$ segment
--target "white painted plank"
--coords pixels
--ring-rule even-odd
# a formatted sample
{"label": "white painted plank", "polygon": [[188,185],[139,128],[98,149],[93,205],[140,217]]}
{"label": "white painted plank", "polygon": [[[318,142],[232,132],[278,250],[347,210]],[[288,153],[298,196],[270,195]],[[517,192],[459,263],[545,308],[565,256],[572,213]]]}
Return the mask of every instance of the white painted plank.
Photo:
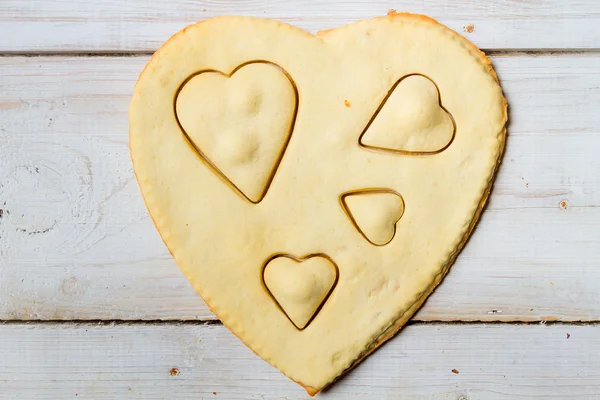
{"label": "white painted plank", "polygon": [[[578,48],[583,49],[600,48],[600,3],[596,0],[543,0],[525,1],[511,0],[493,1],[471,0],[417,2],[410,0],[276,0],[267,2],[258,0],[228,0],[224,1],[202,0],[193,1],[185,0],[131,0],[127,1],[111,0],[96,1],[80,0],[3,0],[0,4],[0,51],[24,52],[69,51],[143,51],[154,50],[171,35],[191,23],[219,15],[243,15],[277,19],[300,27],[311,32],[332,28],[363,19],[386,14],[389,9],[430,15],[455,30],[464,34],[478,46],[487,49],[545,49]],[[468,24],[474,25],[473,33],[464,33],[464,27]]]}
{"label": "white painted plank", "polygon": [[[173,324],[100,326],[94,325],[12,325],[0,325],[0,399],[24,398],[37,400],[66,398],[91,399],[309,399],[304,390],[256,356],[222,326],[177,325]],[[375,400],[424,399],[590,399],[600,397],[600,326],[520,325],[419,324],[408,327],[317,398],[322,399],[371,399]],[[171,368],[177,368],[179,375],[170,375]]]}
{"label": "white painted plank", "polygon": [[[210,319],[214,318],[180,273],[150,221],[137,187],[129,160],[127,108],[133,84],[148,57],[122,58],[10,58],[0,60],[0,164],[0,319]],[[493,59],[510,103],[510,123],[506,154],[490,201],[477,230],[442,285],[415,318],[419,320],[546,320],[583,321],[600,320],[600,169],[600,112],[600,55],[571,55],[554,57],[499,57]],[[566,210],[559,205],[565,199]]]}

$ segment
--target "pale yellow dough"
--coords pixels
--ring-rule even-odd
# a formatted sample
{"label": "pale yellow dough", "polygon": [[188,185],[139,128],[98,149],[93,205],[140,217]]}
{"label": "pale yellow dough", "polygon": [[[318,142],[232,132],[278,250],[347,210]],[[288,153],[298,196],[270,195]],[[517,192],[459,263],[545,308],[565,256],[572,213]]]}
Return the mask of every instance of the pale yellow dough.
{"label": "pale yellow dough", "polygon": [[[236,17],[215,18],[189,27],[169,40],[151,59],[136,85],[130,109],[130,145],[135,171],[150,214],[178,265],[213,311],[251,349],[314,394],[325,387],[401,328],[443,277],[467,239],[486,200],[505,143],[506,103],[489,62],[476,48],[454,32],[426,17],[403,14],[393,14],[320,33],[315,37],[299,29],[270,20]],[[399,194],[370,212],[368,203],[354,204],[357,221],[354,225],[340,198],[344,194],[381,188]],[[336,265],[337,277],[332,284],[332,267],[322,260],[311,267],[289,259],[280,272],[271,274],[265,264],[279,253],[298,259],[323,254]],[[331,284],[333,288],[320,309],[316,305]],[[281,308],[266,288],[268,284],[281,300]]]}
{"label": "pale yellow dough", "polygon": [[358,231],[365,236],[365,238],[374,244],[380,246],[385,245],[391,241],[395,234],[396,224],[400,219],[404,212],[404,203],[402,197],[397,193],[383,189],[372,190],[349,193],[343,196],[342,201],[342,205],[346,210],[350,219],[355,225]]}
{"label": "pale yellow dough", "polygon": [[287,316],[298,329],[304,329],[315,315],[321,305],[333,287],[337,278],[337,270],[334,264],[326,258],[320,256],[316,256],[303,260],[298,260],[281,255],[269,261],[264,270],[264,282],[266,287]]}
{"label": "pale yellow dough", "polygon": [[[390,94],[361,139],[361,144],[367,147],[403,153],[435,153],[445,148],[451,142],[454,132],[454,126],[450,114],[442,108],[440,98],[435,84],[425,77],[418,75],[410,75],[400,81]],[[394,127],[395,133],[390,135],[390,126]]]}
{"label": "pale yellow dough", "polygon": [[286,146],[294,125],[296,110],[297,95],[293,84],[280,68],[266,63],[251,63],[241,67],[230,77],[221,73],[210,71],[196,75],[182,85],[181,90],[175,100],[175,110],[182,128],[203,153],[220,176],[225,177],[236,188],[252,202],[259,202],[266,193],[270,179]]}

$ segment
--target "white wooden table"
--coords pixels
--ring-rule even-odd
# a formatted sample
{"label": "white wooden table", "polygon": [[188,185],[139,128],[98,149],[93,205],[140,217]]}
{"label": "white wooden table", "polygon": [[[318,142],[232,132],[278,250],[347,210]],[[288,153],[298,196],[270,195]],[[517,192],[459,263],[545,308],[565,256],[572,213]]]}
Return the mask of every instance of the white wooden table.
{"label": "white wooden table", "polygon": [[[302,389],[250,352],[219,323],[188,284],[163,245],[145,210],[129,160],[127,109],[134,82],[152,52],[173,33],[191,22],[221,14],[239,14],[276,18],[314,32],[384,13],[390,9],[426,13],[465,35],[490,55],[510,103],[510,122],[506,153],[488,206],[475,233],[444,282],[407,328],[322,395],[324,399],[391,399],[600,398],[600,0],[472,0],[415,2],[411,0],[272,0],[170,0],[0,0],[0,288],[0,399],[50,399],[73,398],[104,399],[307,399]],[[472,23],[473,33],[463,30]]]}

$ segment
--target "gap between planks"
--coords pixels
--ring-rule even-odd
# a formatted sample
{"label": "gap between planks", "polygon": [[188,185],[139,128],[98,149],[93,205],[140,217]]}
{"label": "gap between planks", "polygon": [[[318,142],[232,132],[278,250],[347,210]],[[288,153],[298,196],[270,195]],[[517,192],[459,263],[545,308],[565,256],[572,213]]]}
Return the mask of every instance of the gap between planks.
{"label": "gap between planks", "polygon": [[[8,51],[0,52],[0,58],[19,57],[87,57],[92,58],[113,57],[145,57],[153,55],[156,51],[150,51],[142,50],[140,51],[45,51]],[[488,57],[532,56],[559,56],[563,55],[568,56],[589,54],[594,55],[600,54],[600,48],[575,48],[553,49],[544,48],[534,49],[490,49],[482,48],[480,49]]]}
{"label": "gap between planks", "polygon": [[[220,320],[130,320],[118,319],[112,320],[90,319],[73,319],[69,320],[0,320],[0,326],[10,325],[43,326],[51,325],[74,326],[177,326],[181,325],[200,326],[224,326]],[[551,326],[596,326],[600,327],[600,320],[584,321],[487,321],[478,320],[472,321],[453,320],[453,321],[433,320],[429,321],[409,320],[404,326],[438,326],[461,325],[477,325],[486,326],[490,325],[499,326],[532,326],[536,325]]]}

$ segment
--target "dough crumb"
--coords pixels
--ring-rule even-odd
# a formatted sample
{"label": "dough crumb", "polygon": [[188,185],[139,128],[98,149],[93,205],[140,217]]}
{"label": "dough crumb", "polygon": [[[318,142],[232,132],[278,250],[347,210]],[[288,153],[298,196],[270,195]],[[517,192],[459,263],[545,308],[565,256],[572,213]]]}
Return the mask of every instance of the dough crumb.
{"label": "dough crumb", "polygon": [[464,27],[464,31],[468,33],[473,33],[474,31],[474,25],[472,24],[468,24]]}

